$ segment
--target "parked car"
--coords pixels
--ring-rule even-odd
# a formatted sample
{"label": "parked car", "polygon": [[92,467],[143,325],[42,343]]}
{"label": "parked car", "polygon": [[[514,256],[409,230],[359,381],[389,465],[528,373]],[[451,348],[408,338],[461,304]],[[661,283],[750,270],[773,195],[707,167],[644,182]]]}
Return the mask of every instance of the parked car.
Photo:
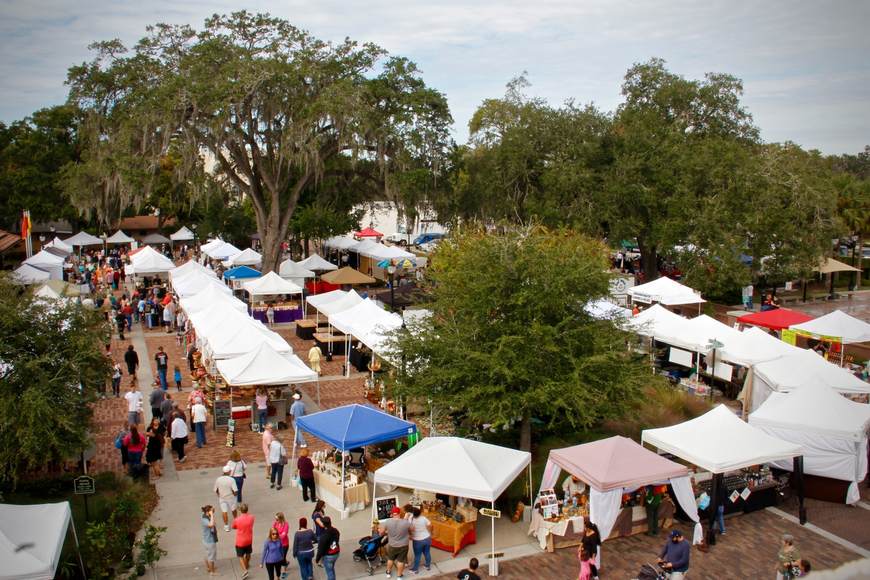
{"label": "parked car", "polygon": [[391,243],[396,244],[401,246],[405,246],[411,244],[412,238],[412,234],[405,233],[401,232],[395,232],[385,236],[385,240]]}
{"label": "parked car", "polygon": [[414,245],[421,246],[430,242],[439,241],[445,237],[444,233],[429,232],[419,235],[414,241]]}

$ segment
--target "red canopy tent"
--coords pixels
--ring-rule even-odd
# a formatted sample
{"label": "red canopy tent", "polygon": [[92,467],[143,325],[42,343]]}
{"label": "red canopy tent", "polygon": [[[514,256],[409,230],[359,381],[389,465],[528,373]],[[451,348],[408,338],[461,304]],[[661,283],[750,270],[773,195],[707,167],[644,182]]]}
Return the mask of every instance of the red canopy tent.
{"label": "red canopy tent", "polygon": [[385,235],[379,232],[371,227],[367,227],[354,233],[354,237],[361,238],[381,238]]}
{"label": "red canopy tent", "polygon": [[788,329],[791,325],[800,324],[815,318],[800,312],[783,308],[779,308],[766,311],[756,312],[745,315],[738,318],[737,322],[750,325],[763,327],[775,330]]}

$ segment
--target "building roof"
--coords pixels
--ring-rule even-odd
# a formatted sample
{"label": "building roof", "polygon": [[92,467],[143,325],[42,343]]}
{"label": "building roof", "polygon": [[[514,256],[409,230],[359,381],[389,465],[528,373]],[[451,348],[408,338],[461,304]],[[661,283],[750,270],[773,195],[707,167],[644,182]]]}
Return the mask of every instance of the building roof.
{"label": "building roof", "polygon": [[0,230],[0,252],[4,252],[14,247],[18,243],[23,241],[21,237],[18,235],[8,232],[4,230]]}
{"label": "building roof", "polygon": [[[151,215],[142,215],[123,218],[116,224],[115,229],[128,230],[155,230],[160,228],[160,217]],[[176,224],[175,218],[169,218],[163,221],[162,226],[171,226]]]}
{"label": "building roof", "polygon": [[60,234],[72,234],[74,230],[70,222],[63,220],[56,221],[50,221],[33,223],[32,228],[32,232],[36,234],[41,233],[48,233],[50,232]]}

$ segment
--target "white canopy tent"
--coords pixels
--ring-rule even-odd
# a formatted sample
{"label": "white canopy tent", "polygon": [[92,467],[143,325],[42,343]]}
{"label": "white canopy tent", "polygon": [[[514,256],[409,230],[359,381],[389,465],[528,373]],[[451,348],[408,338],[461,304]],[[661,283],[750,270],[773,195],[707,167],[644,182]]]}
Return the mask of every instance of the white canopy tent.
{"label": "white canopy tent", "polygon": [[[329,321],[332,326],[346,334],[348,344],[353,336],[376,354],[383,357],[383,352],[390,332],[402,326],[402,318],[397,314],[388,312],[372,300],[368,298],[348,309],[330,316]],[[347,364],[347,377],[350,370]],[[350,349],[350,343],[346,347]]]}
{"label": "white canopy tent", "polygon": [[215,366],[230,386],[261,385],[273,385],[308,382],[314,382],[318,380],[318,375],[307,366],[294,354],[280,354],[267,343],[263,343],[247,354],[237,357],[217,361]]}
{"label": "white canopy tent", "polygon": [[188,274],[194,272],[199,272],[217,279],[217,274],[211,269],[200,264],[191,258],[190,260],[168,272],[171,280],[183,277]]}
{"label": "white canopy tent", "polygon": [[180,304],[182,308],[189,316],[213,308],[230,308],[246,315],[249,309],[244,302],[220,290],[218,285],[209,284],[200,292],[180,299]]}
{"label": "white canopy tent", "polygon": [[363,301],[363,300],[355,290],[349,290],[344,296],[336,300],[330,301],[319,305],[313,304],[315,308],[319,313],[324,315],[328,318],[334,315],[349,309]]}
{"label": "white canopy tent", "polygon": [[803,454],[802,446],[773,437],[743,421],[724,405],[720,405],[705,414],[685,422],[670,427],[643,430],[641,440],[645,443],[672,454],[715,474],[719,474],[755,465],[793,458]]}
{"label": "white canopy tent", "polygon": [[70,245],[61,240],[59,237],[55,236],[54,239],[46,243],[44,247],[49,248],[54,248],[68,254],[72,253],[74,248]]}
{"label": "white canopy tent", "polygon": [[101,239],[86,232],[82,231],[64,240],[65,243],[69,246],[80,246],[101,245],[104,243]]}
{"label": "white canopy tent", "polygon": [[[373,494],[377,497],[377,485],[392,485],[490,502],[493,508],[496,500],[523,471],[528,469],[529,486],[531,497],[531,453],[456,437],[426,437],[409,450],[374,473]],[[495,519],[492,517],[492,553],[495,554]],[[493,558],[490,565],[490,574],[497,574],[497,561]],[[375,504],[373,500],[373,518]]]}
{"label": "white canopy tent", "polygon": [[842,343],[847,344],[866,342],[870,341],[870,324],[864,321],[851,316],[838,309],[821,317],[796,325],[792,325],[790,329],[817,336],[838,337]]}
{"label": "white canopy tent", "polygon": [[[31,580],[52,580],[55,576],[60,559],[67,531],[72,526],[76,549],[78,553],[78,541],[69,502],[43,504],[25,505],[0,504],[0,574],[0,579]],[[80,565],[84,574],[84,567],[79,553]]]}
{"label": "white canopy tent", "polygon": [[166,273],[172,270],[176,267],[173,261],[155,250],[149,246],[146,246],[130,256],[130,261],[132,265],[132,273],[128,267],[127,272],[137,276],[148,274]]}
{"label": "white canopy tent", "polygon": [[12,273],[15,281],[21,284],[32,284],[46,281],[50,279],[51,275],[49,271],[24,263]]}
{"label": "white canopy tent", "polygon": [[200,272],[193,271],[182,277],[172,278],[173,291],[180,297],[188,297],[203,291],[208,287],[211,286],[228,295],[232,295],[232,290],[220,282],[216,278]]}
{"label": "white canopy tent", "polygon": [[211,258],[217,260],[226,260],[242,252],[232,244],[221,241],[221,243],[215,246],[211,246],[207,248],[204,246],[200,248],[201,252],[202,252]]}
{"label": "white canopy tent", "polygon": [[251,266],[256,266],[262,263],[262,255],[251,248],[247,248],[231,256],[224,262],[224,266],[230,268],[244,265]]}
{"label": "white canopy tent", "polygon": [[394,246],[388,246],[382,243],[366,239],[349,248],[352,251],[364,256],[379,260],[408,259],[415,259],[416,255]]}
{"label": "white canopy tent", "polygon": [[284,279],[273,271],[259,278],[243,283],[242,286],[252,298],[256,296],[294,294],[301,294],[304,290],[299,286],[290,281]]}
{"label": "white canopy tent", "polygon": [[[751,412],[758,408],[772,392],[787,392],[798,389],[827,387],[841,393],[852,394],[870,394],[870,385],[846,370],[829,362],[812,350],[795,349],[792,353],[775,359],[758,363],[752,367],[753,378],[750,385],[744,387],[744,406]],[[747,403],[745,396],[751,397]]]}
{"label": "white canopy tent", "polygon": [[660,277],[650,282],[629,288],[628,293],[633,302],[644,303],[648,304],[654,302],[669,306],[692,304],[698,304],[706,302],[702,297],[691,288],[666,277]]}
{"label": "white canopy tent", "polygon": [[677,332],[684,327],[688,320],[687,319],[668,310],[659,304],[655,304],[639,313],[639,314],[628,319],[625,324],[626,328],[644,336],[653,337],[658,333],[667,334],[672,334]]}
{"label": "white canopy tent", "polygon": [[[207,334],[205,338],[205,350],[216,360],[241,356],[255,349],[264,342],[269,344],[275,350],[280,353],[292,354],[292,348],[280,335],[268,329],[258,321],[247,317],[248,324],[222,324]],[[235,312],[231,309],[226,312]]]}
{"label": "white canopy tent", "polygon": [[312,271],[330,271],[337,270],[338,266],[329,262],[317,254],[315,253],[298,263],[298,265]]}
{"label": "white canopy tent", "polygon": [[[319,308],[331,302],[334,302],[339,300],[346,296],[349,292],[342,290],[336,290],[325,293],[307,296],[307,304],[308,304],[315,308],[316,318],[319,325],[319,318],[320,312]],[[307,312],[307,309],[303,312]]]}
{"label": "white canopy tent", "polygon": [[[773,393],[759,408],[749,415],[749,423],[772,436],[801,445],[804,449],[804,472],[812,474],[851,482],[847,493],[846,502],[852,504],[860,499],[858,484],[867,475],[867,430],[870,425],[870,405],[850,401],[830,388],[801,388],[791,393]],[[773,464],[780,469],[792,470],[791,462],[777,461]]]}
{"label": "white canopy tent", "polygon": [[778,339],[759,327],[751,326],[741,332],[739,339],[729,340],[722,349],[717,351],[717,356],[723,360],[748,367],[758,363],[771,360],[794,353],[799,349]]}
{"label": "white canopy tent", "polygon": [[342,251],[351,249],[356,246],[359,242],[351,238],[343,236],[337,236],[325,240],[323,244],[326,247]]}
{"label": "white canopy tent", "polygon": [[200,246],[200,251],[206,253],[213,249],[214,249],[224,244],[225,242],[219,238],[214,238],[205,243]]}
{"label": "white canopy tent", "polygon": [[119,229],[116,232],[106,239],[106,244],[126,244],[133,243],[135,240]]}
{"label": "white canopy tent", "polygon": [[584,311],[594,318],[599,320],[616,319],[622,322],[627,319],[631,318],[631,310],[621,307],[606,299],[602,299],[591,301],[584,306]]}
{"label": "white canopy tent", "polygon": [[315,273],[313,271],[302,266],[290,259],[287,259],[280,263],[278,272],[281,278],[287,279],[299,286],[303,286],[306,278],[311,278],[315,277]]}
{"label": "white canopy tent", "polygon": [[171,241],[191,241],[195,239],[194,233],[184,225],[179,230],[169,236]]}
{"label": "white canopy tent", "polygon": [[63,266],[65,259],[49,252],[45,250],[44,249],[23,261],[23,264],[35,267],[48,272],[51,279],[58,280],[63,280]]}
{"label": "white canopy tent", "polygon": [[666,325],[656,330],[653,336],[658,341],[699,353],[705,353],[711,350],[710,343],[714,340],[724,344],[740,339],[740,332],[706,315],[702,315],[686,320],[680,324]]}

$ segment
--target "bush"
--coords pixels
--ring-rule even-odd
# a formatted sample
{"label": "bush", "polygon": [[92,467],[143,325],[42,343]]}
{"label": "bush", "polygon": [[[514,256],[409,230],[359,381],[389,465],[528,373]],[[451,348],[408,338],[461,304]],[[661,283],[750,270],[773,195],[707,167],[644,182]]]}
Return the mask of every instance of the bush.
{"label": "bush", "polygon": [[630,413],[620,419],[603,422],[603,429],[615,435],[620,435],[631,438],[639,442],[642,430],[647,429],[670,426],[698,416],[708,411],[711,407],[706,400],[670,386],[662,381],[657,381],[653,384],[645,388],[643,398]]}

